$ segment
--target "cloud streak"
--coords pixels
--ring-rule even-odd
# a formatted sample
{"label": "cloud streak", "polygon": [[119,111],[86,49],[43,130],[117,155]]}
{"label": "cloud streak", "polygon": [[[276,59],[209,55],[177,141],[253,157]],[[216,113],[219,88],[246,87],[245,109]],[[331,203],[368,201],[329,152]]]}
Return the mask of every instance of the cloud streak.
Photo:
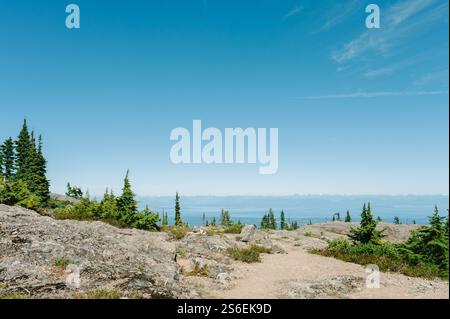
{"label": "cloud streak", "polygon": [[352,2],[343,4],[344,3],[336,4],[331,11],[327,15],[326,22],[314,33],[318,33],[329,29],[343,22],[352,15],[356,13],[357,11],[362,5],[360,0],[352,0]]}
{"label": "cloud streak", "polygon": [[421,96],[444,95],[448,95],[450,91],[446,90],[438,90],[434,91],[390,91],[368,92],[358,92],[339,94],[325,95],[311,96],[297,97],[294,99],[311,100],[319,100],[340,99],[363,98],[393,97],[416,96]]}
{"label": "cloud streak", "polygon": [[[409,34],[414,34],[419,31],[438,21],[443,17],[448,16],[448,3],[445,3],[428,10],[437,0],[403,0],[382,11],[382,28],[378,30],[366,30],[354,39],[346,43],[342,49],[332,53],[331,57],[336,63],[341,64],[349,62],[361,56],[368,51],[374,51],[381,55],[386,52],[398,42],[398,40],[403,38]],[[413,21],[407,24],[405,22],[410,20],[412,17],[416,17]]]}
{"label": "cloud streak", "polygon": [[301,6],[296,6],[290,10],[285,16],[284,18],[287,18],[297,15],[302,12],[304,8]]}

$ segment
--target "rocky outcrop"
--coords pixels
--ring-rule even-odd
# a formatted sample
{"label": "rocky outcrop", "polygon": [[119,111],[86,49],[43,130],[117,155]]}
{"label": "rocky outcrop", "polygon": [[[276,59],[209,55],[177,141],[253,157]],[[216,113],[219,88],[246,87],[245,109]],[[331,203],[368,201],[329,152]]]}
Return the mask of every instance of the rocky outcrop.
{"label": "rocky outcrop", "polygon": [[31,298],[68,298],[97,289],[120,291],[124,298],[130,295],[146,298],[174,298],[195,297],[196,293],[184,286],[180,276],[180,266],[175,262],[176,248],[164,233],[153,233],[137,230],[121,229],[99,222],[57,221],[22,208],[0,205],[0,282],[3,293],[19,293]]}

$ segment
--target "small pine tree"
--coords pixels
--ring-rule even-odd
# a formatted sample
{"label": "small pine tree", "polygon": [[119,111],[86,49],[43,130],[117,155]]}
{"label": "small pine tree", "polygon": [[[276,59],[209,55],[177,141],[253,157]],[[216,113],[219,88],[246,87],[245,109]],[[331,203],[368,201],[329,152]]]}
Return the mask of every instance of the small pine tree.
{"label": "small pine tree", "polygon": [[176,193],[175,204],[175,226],[180,227],[178,226],[183,226],[183,222],[181,217],[181,213],[180,198],[178,192]]}
{"label": "small pine tree", "polygon": [[335,215],[333,215],[332,220],[332,222],[335,222],[336,220]]}
{"label": "small pine tree", "polygon": [[216,219],[214,216],[211,220],[210,226],[212,227],[216,227]]}
{"label": "small pine tree", "polygon": [[438,207],[436,206],[432,215],[429,219],[430,226],[424,226],[413,232],[413,234],[405,245],[405,248],[409,251],[419,256],[423,261],[439,265],[437,266],[448,274],[449,266],[449,241],[447,227],[444,221],[445,217],[440,216],[439,213]]}
{"label": "small pine tree", "polygon": [[202,225],[205,226],[206,221],[206,217],[205,213],[203,213],[202,218]]}
{"label": "small pine tree", "polygon": [[124,179],[124,185],[122,191],[122,195],[117,198],[117,207],[119,216],[122,221],[128,224],[132,219],[133,215],[137,212],[137,203],[135,199],[135,195],[131,188],[131,184],[129,180],[129,172],[128,170]]}
{"label": "small pine tree", "polygon": [[348,237],[355,243],[360,243],[365,244],[367,243],[378,244],[384,236],[383,234],[385,230],[380,231],[376,229],[378,223],[373,219],[370,202],[368,205],[364,204],[363,209],[361,214],[361,218],[360,227],[356,228],[351,228]]}
{"label": "small pine tree", "polygon": [[346,223],[350,223],[351,221],[351,217],[349,209],[348,211],[347,209],[345,221]]}
{"label": "small pine tree", "polygon": [[397,217],[394,217],[394,224],[399,225],[401,223],[399,217],[395,216]]}
{"label": "small pine tree", "polygon": [[286,224],[285,215],[284,210],[282,210],[280,216],[280,228],[281,230],[285,230],[287,225]]}
{"label": "small pine tree", "polygon": [[162,225],[164,227],[168,226],[169,224],[168,214],[165,212],[163,212]]}
{"label": "small pine tree", "polygon": [[[120,218],[117,205],[117,200],[112,190],[110,192],[107,188],[100,204],[100,217],[106,219],[116,219]],[[70,183],[69,186],[70,188]]]}
{"label": "small pine tree", "polygon": [[221,225],[225,227],[230,226],[231,222],[231,219],[229,211],[226,211],[222,209],[221,214]]}
{"label": "small pine tree", "polygon": [[83,192],[80,187],[75,186],[71,186],[71,184],[69,183],[67,183],[67,187],[66,196],[74,198],[79,199],[83,198]]}

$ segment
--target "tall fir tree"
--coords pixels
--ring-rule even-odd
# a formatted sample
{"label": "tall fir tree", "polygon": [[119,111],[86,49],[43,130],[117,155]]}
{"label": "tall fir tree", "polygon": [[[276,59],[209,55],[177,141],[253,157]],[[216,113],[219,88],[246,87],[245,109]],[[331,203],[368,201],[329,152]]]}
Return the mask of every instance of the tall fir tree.
{"label": "tall fir tree", "polygon": [[43,154],[43,147],[42,136],[40,135],[38,139],[38,143],[36,153],[34,158],[36,169],[34,173],[35,177],[36,191],[35,190],[36,195],[40,198],[41,204],[45,206],[47,205],[50,198],[50,191],[49,189],[50,185],[49,181],[46,176],[47,170],[47,162]]}
{"label": "tall fir tree", "polygon": [[175,201],[175,226],[180,227],[178,226],[183,226],[183,222],[181,216],[181,212],[180,197],[177,191]]}
{"label": "tall fir tree", "polygon": [[265,220],[265,227],[263,227],[267,229],[271,229],[275,230],[277,227],[277,225],[275,215],[272,208],[270,208]]}
{"label": "tall fir tree", "polygon": [[1,157],[0,176],[6,181],[11,181],[12,177],[14,176],[15,166],[14,159],[15,161],[15,154],[14,143],[11,137],[5,140],[5,141],[2,146],[1,144],[0,151]]}
{"label": "tall fir tree", "polygon": [[287,227],[286,223],[284,210],[282,210],[280,214],[280,228],[281,230],[285,230]]}
{"label": "tall fir tree", "polygon": [[21,131],[20,132],[18,138],[16,142],[16,168],[17,170],[16,175],[16,179],[21,180],[27,181],[29,175],[29,171],[30,151],[32,146],[31,143],[31,137],[28,128],[26,119],[24,119]]}
{"label": "tall fir tree", "polygon": [[117,206],[118,212],[120,216],[120,219],[126,223],[130,222],[132,220],[133,216],[137,211],[137,203],[135,199],[135,195],[131,188],[131,184],[129,180],[129,172],[128,170],[124,179],[124,185],[122,191],[122,195],[117,198]]}

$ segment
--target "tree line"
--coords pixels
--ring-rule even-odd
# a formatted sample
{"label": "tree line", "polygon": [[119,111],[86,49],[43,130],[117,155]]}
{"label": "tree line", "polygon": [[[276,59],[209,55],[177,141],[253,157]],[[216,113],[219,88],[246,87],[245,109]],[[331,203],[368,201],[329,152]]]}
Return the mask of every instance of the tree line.
{"label": "tree line", "polygon": [[49,181],[46,176],[47,170],[46,166],[47,162],[43,154],[43,141],[41,135],[36,138],[34,131],[28,129],[27,121],[24,119],[22,127],[18,136],[15,140],[11,137],[7,138],[0,146],[0,203],[11,205],[18,205],[32,209],[46,208],[50,200]]}
{"label": "tree line", "polygon": [[269,209],[268,213],[263,216],[260,225],[261,230],[262,229],[269,230],[278,230],[276,229],[292,231],[298,229],[299,227],[298,222],[296,221],[286,220],[285,213],[283,209],[280,214],[280,218],[279,227],[278,226],[277,220],[274,213],[272,209]]}

